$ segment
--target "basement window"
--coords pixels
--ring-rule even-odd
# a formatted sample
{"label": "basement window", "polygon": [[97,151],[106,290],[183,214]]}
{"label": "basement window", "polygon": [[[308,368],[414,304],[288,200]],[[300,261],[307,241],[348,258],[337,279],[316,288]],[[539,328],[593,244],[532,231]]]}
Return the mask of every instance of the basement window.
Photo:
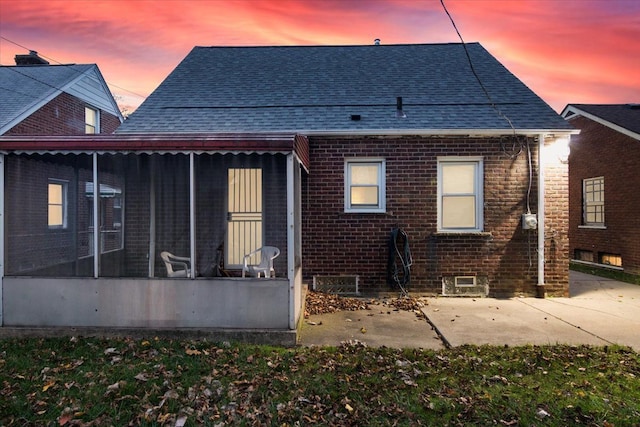
{"label": "basement window", "polygon": [[458,287],[468,287],[475,286],[476,284],[476,277],[474,276],[456,276],[455,279],[455,286]]}
{"label": "basement window", "polygon": [[605,253],[600,253],[599,256],[599,263],[604,265],[616,267],[622,267],[622,260],[621,255],[617,254]]}
{"label": "basement window", "polygon": [[594,262],[594,259],[593,252],[588,250],[576,249],[574,253],[574,257],[576,261],[577,260],[587,262]]}

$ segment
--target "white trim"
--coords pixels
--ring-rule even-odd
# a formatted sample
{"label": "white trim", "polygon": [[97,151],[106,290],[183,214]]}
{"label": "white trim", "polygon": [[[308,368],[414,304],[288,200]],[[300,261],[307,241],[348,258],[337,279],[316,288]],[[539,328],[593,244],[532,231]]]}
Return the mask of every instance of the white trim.
{"label": "white trim", "polygon": [[580,131],[575,129],[515,129],[509,128],[507,129],[376,129],[354,130],[305,130],[307,129],[273,131],[277,133],[295,133],[307,136],[339,136],[343,137],[354,136],[456,136],[482,137],[493,136],[511,136],[515,134],[521,135],[534,136],[543,133],[562,135],[580,134]]}
{"label": "white trim", "polygon": [[537,286],[545,286],[545,201],[545,180],[543,155],[545,140],[545,135],[541,133],[538,137],[538,217],[537,215],[538,223],[538,239],[537,243],[538,251],[538,261],[537,265],[538,281]]}
{"label": "white trim", "polygon": [[[437,156],[437,233],[466,234],[480,233],[484,231],[484,160],[482,156]],[[442,189],[443,180],[442,173],[442,165],[446,163],[459,163],[463,164],[476,163],[474,194],[476,197],[475,215],[476,227],[472,228],[444,228],[442,222],[442,196],[443,198]]]}
{"label": "white trim", "polygon": [[191,265],[190,275],[193,280],[196,276],[196,266],[195,262],[196,250],[196,218],[195,195],[195,160],[194,153],[190,153],[189,158],[190,199],[189,197],[190,205],[190,267]]}
{"label": "white trim", "polygon": [[295,165],[294,156],[291,152],[287,157],[286,171],[287,175],[287,253],[287,260],[288,270],[287,274],[289,283],[289,329],[293,330],[296,328],[295,309],[295,293],[296,289],[295,282],[295,237],[295,200],[294,169]]}
{"label": "white trim", "polygon": [[[354,158],[344,158],[344,213],[386,213],[386,159],[377,157],[356,157]],[[378,204],[374,207],[352,207],[350,191],[351,187],[351,179],[350,166],[355,164],[369,164],[378,166]]]}
{"label": "white trim", "polygon": [[5,208],[4,204],[5,194],[5,159],[3,154],[0,154],[0,327],[4,325],[3,316],[3,292],[4,280],[5,240]]}
{"label": "white trim", "polygon": [[[94,246],[93,250],[94,256],[94,278],[99,278],[99,262],[101,254],[100,249],[100,218],[99,205],[100,197],[93,197],[93,215],[94,227],[93,231],[94,239]],[[93,176],[94,188],[100,189],[98,177],[98,157],[97,153],[93,153]]]}
{"label": "white trim", "polygon": [[[602,118],[596,115],[587,112],[581,109],[571,105],[569,105],[562,111],[561,115],[568,121],[572,120],[578,116],[582,116],[605,126],[611,128],[611,129],[635,139],[640,140],[640,134],[639,134],[619,125],[617,125]],[[568,117],[566,116],[570,112],[575,114]]]}

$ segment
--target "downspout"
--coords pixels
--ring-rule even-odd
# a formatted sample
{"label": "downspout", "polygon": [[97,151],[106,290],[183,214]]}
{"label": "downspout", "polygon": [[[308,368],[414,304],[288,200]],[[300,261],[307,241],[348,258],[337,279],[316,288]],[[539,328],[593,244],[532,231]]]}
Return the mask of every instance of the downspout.
{"label": "downspout", "polygon": [[537,256],[538,264],[537,268],[538,274],[538,280],[536,288],[537,297],[542,298],[546,296],[545,284],[544,280],[545,274],[545,177],[544,173],[545,165],[543,161],[543,155],[545,139],[545,134],[539,134],[538,139],[538,239],[537,246],[538,258]]}
{"label": "downspout", "polygon": [[291,153],[287,155],[287,246],[287,259],[289,287],[289,330],[296,330],[295,307],[295,278],[296,274],[295,267],[295,215],[294,172],[294,155]]}
{"label": "downspout", "polygon": [[3,315],[3,284],[4,272],[5,250],[5,208],[4,204],[5,196],[5,158],[4,154],[0,154],[0,326],[4,326]]}
{"label": "downspout", "polygon": [[195,232],[196,234],[195,213],[195,166],[194,153],[190,151],[189,156],[190,190],[190,259],[191,273],[190,275],[193,280],[196,276],[195,259],[196,247],[196,239]]}

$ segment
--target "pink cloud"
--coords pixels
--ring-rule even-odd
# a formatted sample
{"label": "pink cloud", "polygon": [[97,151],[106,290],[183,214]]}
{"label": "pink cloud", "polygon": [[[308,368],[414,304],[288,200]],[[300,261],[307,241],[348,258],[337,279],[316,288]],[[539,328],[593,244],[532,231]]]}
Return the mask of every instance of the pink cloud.
{"label": "pink cloud", "polygon": [[[95,0],[91,1],[32,0],[28,2],[3,1],[0,7],[0,36],[63,63],[97,63],[108,82],[147,96],[194,46],[323,44],[369,44],[379,37],[383,44],[410,43],[457,42],[458,38],[438,1],[394,0],[308,0],[146,1]],[[640,82],[637,54],[640,50],[640,2],[629,0],[592,1],[588,2],[535,0],[508,1],[500,0],[447,0],[446,4],[466,42],[479,41],[513,72],[557,110],[571,102],[638,102]],[[0,64],[12,64],[14,55],[25,50],[7,41],[0,39]],[[114,87],[113,92],[130,98],[133,105],[140,100]]]}

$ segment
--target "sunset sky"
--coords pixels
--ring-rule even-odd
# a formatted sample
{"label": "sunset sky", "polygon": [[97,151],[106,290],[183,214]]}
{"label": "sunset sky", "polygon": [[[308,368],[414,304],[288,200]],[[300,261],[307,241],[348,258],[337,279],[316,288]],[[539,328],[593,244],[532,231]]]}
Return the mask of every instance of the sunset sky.
{"label": "sunset sky", "polygon": [[[145,99],[195,46],[334,45],[372,44],[377,37],[385,44],[460,42],[439,0],[153,0],[0,0],[0,65],[14,65],[14,55],[34,50],[52,63],[96,63],[120,105],[131,112]],[[558,112],[568,103],[640,103],[640,0],[444,0],[466,42],[479,42],[510,70]]]}

